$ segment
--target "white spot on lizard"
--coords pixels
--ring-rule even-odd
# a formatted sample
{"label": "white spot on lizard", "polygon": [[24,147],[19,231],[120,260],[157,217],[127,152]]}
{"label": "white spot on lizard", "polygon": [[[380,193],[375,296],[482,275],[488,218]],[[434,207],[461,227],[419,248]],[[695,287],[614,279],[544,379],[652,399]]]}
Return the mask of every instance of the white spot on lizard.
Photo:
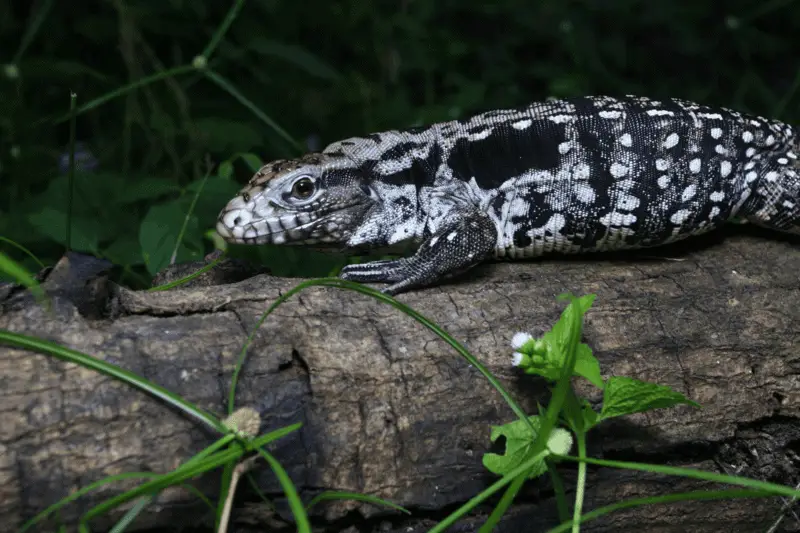
{"label": "white spot on lizard", "polygon": [[628,167],[620,163],[614,163],[611,165],[610,170],[611,175],[616,178],[620,178],[624,176],[628,173],[629,169]]}
{"label": "white spot on lizard", "polygon": [[670,136],[669,134],[663,144],[664,148],[670,149],[677,145],[679,141],[679,136],[675,133],[671,133]]}
{"label": "white spot on lizard", "polygon": [[686,209],[682,209],[677,211],[670,217],[670,221],[674,224],[679,225],[683,224],[690,216],[690,211]]}

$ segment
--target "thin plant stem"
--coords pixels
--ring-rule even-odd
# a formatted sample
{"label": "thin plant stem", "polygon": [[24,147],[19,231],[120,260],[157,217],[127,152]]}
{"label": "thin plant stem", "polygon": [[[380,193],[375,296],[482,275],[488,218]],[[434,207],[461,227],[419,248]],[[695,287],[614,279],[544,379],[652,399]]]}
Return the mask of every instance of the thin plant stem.
{"label": "thin plant stem", "polygon": [[[149,84],[172,76],[176,76],[192,72],[196,70],[193,65],[184,65],[170,69],[161,71],[137,80],[90,101],[77,108],[74,115],[79,115],[95,108],[109,101],[124,95],[132,91]],[[72,114],[68,114],[59,118],[54,121],[55,124],[59,124],[70,118]]]}
{"label": "thin plant stem", "polygon": [[[586,462],[582,461],[578,465],[578,474],[573,515],[573,520],[572,533],[579,533],[580,529],[580,523],[584,499],[586,480],[586,475],[587,469]],[[578,457],[582,459],[586,458],[586,437],[585,433],[581,431],[576,433],[576,438],[578,450]]]}
{"label": "thin plant stem", "polygon": [[238,15],[246,0],[235,0],[223,21],[217,29],[203,51],[203,56],[208,60],[224,37],[231,25]]}
{"label": "thin plant stem", "polygon": [[47,16],[53,4],[53,0],[45,0],[39,9],[37,9],[30,24],[28,25],[22,38],[18,49],[12,60],[12,64],[18,65],[24,53],[33,41],[41,26],[44,20]]}
{"label": "thin plant stem", "polygon": [[71,249],[71,233],[73,204],[75,161],[76,113],[77,94],[71,91],[70,96],[70,117],[69,142],[68,188],[67,211],[66,238],[66,250],[68,253]]}

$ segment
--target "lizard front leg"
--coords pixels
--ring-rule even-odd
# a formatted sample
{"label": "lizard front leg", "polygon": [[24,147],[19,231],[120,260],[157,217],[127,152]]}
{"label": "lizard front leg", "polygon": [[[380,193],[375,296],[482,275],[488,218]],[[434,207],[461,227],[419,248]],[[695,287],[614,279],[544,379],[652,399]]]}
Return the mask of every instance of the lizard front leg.
{"label": "lizard front leg", "polygon": [[495,248],[497,240],[497,230],[491,219],[484,213],[476,209],[469,209],[452,218],[432,235],[423,241],[413,256],[394,260],[383,260],[345,266],[340,273],[341,279],[359,282],[380,282],[392,284],[381,291],[386,294],[393,295],[411,289],[430,285],[463,272],[487,259]]}

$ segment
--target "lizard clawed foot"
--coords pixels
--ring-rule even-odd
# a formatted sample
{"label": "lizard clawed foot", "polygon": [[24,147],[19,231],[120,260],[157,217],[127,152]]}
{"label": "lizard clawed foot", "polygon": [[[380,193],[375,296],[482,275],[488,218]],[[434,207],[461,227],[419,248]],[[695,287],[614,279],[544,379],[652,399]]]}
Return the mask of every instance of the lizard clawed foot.
{"label": "lizard clawed foot", "polygon": [[409,259],[405,258],[394,260],[380,260],[357,264],[346,265],[342,269],[339,277],[344,280],[359,282],[363,283],[376,282],[395,283],[409,276],[408,267]]}
{"label": "lizard clawed foot", "polygon": [[496,246],[497,231],[491,219],[484,213],[475,210],[463,214],[425,240],[413,256],[399,259],[374,261],[361,264],[348,265],[342,269],[340,277],[346,280],[360,282],[381,282],[392,284],[381,291],[385,294],[394,295],[409,289],[423,287],[465,271],[484,260]]}

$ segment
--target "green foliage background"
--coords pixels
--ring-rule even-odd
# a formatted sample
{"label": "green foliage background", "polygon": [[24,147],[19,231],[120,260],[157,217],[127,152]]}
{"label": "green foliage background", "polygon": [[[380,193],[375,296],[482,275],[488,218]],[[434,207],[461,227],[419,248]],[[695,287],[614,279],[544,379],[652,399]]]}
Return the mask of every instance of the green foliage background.
{"label": "green foliage background", "polygon": [[[800,0],[670,2],[571,0],[468,2],[452,0],[326,1],[248,0],[210,60],[209,67],[256,107],[259,113],[203,74],[190,68],[133,90],[78,115],[77,138],[98,160],[96,169],[76,175],[73,248],[107,257],[119,266],[122,282],[142,286],[167,263],[192,198],[208,168],[213,169],[188,224],[177,261],[198,259],[214,248],[206,233],[213,228],[217,212],[252,172],[239,154],[254,154],[261,160],[288,157],[348,136],[444,120],[497,107],[515,106],[552,96],[633,93],[656,97],[676,96],[800,123]],[[67,182],[58,165],[68,146],[69,91],[77,93],[79,106],[137,80],[189,64],[201,53],[233,3],[221,0],[89,0],[78,2],[0,0],[0,63],[8,63],[0,75],[0,236],[17,241],[50,265],[64,252]],[[258,251],[278,275],[325,275],[345,260],[292,249]],[[0,249],[33,270],[39,266],[15,248],[0,241]]]}

